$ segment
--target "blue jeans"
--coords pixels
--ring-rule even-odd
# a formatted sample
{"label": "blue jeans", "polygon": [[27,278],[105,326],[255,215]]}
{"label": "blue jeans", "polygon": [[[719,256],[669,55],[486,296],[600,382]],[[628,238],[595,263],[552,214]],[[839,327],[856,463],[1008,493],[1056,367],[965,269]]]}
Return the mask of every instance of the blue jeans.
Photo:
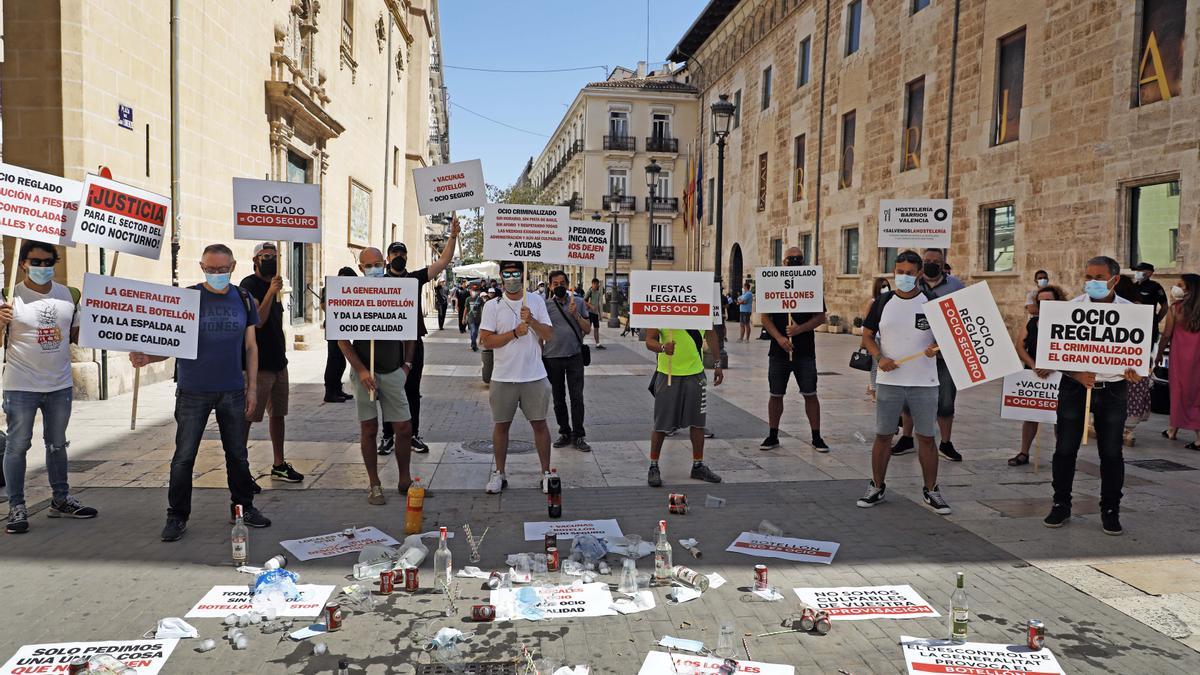
{"label": "blue jeans", "polygon": [[65,499],[69,493],[66,431],[70,417],[73,394],[71,387],[51,392],[3,391],[3,409],[7,417],[8,436],[3,458],[3,467],[10,504],[16,506],[25,504],[24,483],[26,468],[26,455],[31,446],[35,416],[38,410],[42,410],[47,472],[55,501]]}
{"label": "blue jeans", "polygon": [[473,350],[477,347],[477,341],[479,329],[479,322],[468,318],[468,326],[470,334],[471,346]]}
{"label": "blue jeans", "polygon": [[215,411],[226,462],[227,481],[233,504],[241,504],[246,510],[253,505],[253,480],[249,467],[245,442],[246,412],[245,392],[240,390],[211,392],[176,390],[175,418],[177,423],[176,448],[171,464],[168,497],[169,502],[168,515],[187,520],[189,516],[194,466],[200,443],[211,413]]}

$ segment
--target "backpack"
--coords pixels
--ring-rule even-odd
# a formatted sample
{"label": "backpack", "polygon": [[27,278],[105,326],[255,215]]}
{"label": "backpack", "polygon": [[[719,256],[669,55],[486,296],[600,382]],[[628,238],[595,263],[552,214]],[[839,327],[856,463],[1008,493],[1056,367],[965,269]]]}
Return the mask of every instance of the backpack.
{"label": "backpack", "polygon": [[[230,286],[237,291],[242,301],[244,310],[246,311],[248,325],[251,324],[257,326],[258,321],[250,293],[240,286],[231,283]],[[174,362],[173,381],[178,382],[178,358]],[[241,351],[241,367],[243,371],[246,369],[245,352],[244,347]],[[192,286],[187,287],[188,289],[201,290],[203,284],[198,283]]]}

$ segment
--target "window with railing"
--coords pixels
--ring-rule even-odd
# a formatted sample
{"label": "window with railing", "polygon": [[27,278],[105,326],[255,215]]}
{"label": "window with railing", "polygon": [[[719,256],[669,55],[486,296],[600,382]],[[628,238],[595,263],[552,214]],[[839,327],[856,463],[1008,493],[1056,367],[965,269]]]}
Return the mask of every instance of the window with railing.
{"label": "window with railing", "polygon": [[341,46],[351,55],[353,55],[354,21],[354,0],[342,0]]}

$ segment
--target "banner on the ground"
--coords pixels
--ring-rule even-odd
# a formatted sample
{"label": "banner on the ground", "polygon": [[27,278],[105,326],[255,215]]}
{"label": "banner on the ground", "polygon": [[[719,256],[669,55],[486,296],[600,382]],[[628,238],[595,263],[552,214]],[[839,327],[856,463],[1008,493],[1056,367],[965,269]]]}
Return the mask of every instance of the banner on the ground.
{"label": "banner on the ground", "polygon": [[178,644],[179,639],[148,639],[137,640],[56,643],[24,645],[0,668],[0,675],[64,674],[69,672],[69,663],[78,657],[89,657],[103,655],[111,656],[126,666],[134,669],[140,675],[155,675],[160,672]]}
{"label": "banner on the ground", "polygon": [[[253,592],[247,585],[217,585],[207,592],[185,616],[185,618],[215,618],[224,617],[232,613],[244,613],[253,609]],[[277,610],[277,615],[283,617],[313,617],[319,614],[325,603],[336,587],[332,585],[301,584],[296,587],[302,595],[298,600],[286,602],[284,607]]]}
{"label": "banner on the ground", "polygon": [[777,558],[799,562],[831,564],[840,545],[836,542],[819,541],[775,536],[743,531],[727,548],[726,552],[734,552],[752,556]]}
{"label": "banner on the ground", "polygon": [[483,257],[489,260],[502,261],[515,260],[529,262],[542,262],[559,263],[568,259],[569,207],[507,204],[486,204],[484,211],[484,240]]}
{"label": "banner on the ground", "polygon": [[596,582],[569,586],[530,586],[521,588],[501,589],[491,590],[489,602],[497,608],[496,620],[509,620],[530,618],[517,612],[517,592],[531,590],[537,593],[540,602],[536,610],[542,613],[542,619],[593,617],[618,615],[618,611],[612,607],[614,599],[607,583]]}
{"label": "banner on the ground", "polygon": [[794,592],[806,606],[826,611],[832,620],[898,619],[941,616],[938,612],[909,585],[884,586],[819,588],[793,588]]}
{"label": "banner on the ground", "polygon": [[920,639],[902,635],[900,641],[909,675],[926,675],[930,673],[988,675],[1066,675],[1048,647],[1033,651],[1025,646],[970,642],[954,643],[947,640]]}
{"label": "banner on the ground", "polygon": [[821,266],[782,266],[756,268],[755,299],[755,310],[762,314],[823,312],[824,308],[823,291],[823,271]]}
{"label": "banner on the ground", "polygon": [[1001,409],[1001,418],[1046,423],[1056,423],[1058,398],[1062,373],[1055,371],[1046,378],[1039,377],[1035,371],[1026,369],[1006,376],[1003,383]]}
{"label": "banner on the ground", "polygon": [[925,303],[923,309],[943,358],[957,388],[961,390],[1009,375],[1023,368],[1002,317],[986,282],[979,282],[969,287]]}
{"label": "banner on the ground", "polygon": [[547,533],[552,533],[562,539],[572,539],[576,536],[586,534],[599,538],[611,540],[623,536],[620,526],[615,519],[602,519],[598,520],[585,520],[542,522],[524,522],[524,541],[541,541]]}
{"label": "banner on the ground", "polygon": [[712,309],[713,325],[715,326],[722,325],[724,320],[724,301],[722,289],[720,283],[714,281],[714,297]]}
{"label": "banner on the ground", "polygon": [[164,237],[171,215],[171,203],[169,198],[129,185],[94,175],[89,173],[84,184],[80,206],[71,235],[74,242],[99,246],[108,249],[157,260],[162,252]]}
{"label": "banner on the ground", "polygon": [[417,340],[418,322],[417,304],[419,289],[418,280],[411,278],[332,277],[326,277],[326,340]]}
{"label": "banner on the ground", "polygon": [[1058,301],[1043,301],[1039,307],[1039,323],[1036,366],[1043,369],[1108,374],[1122,374],[1130,367],[1143,376],[1148,376],[1152,358],[1151,337],[1155,309],[1149,305]]}
{"label": "banner on the ground", "polygon": [[17,166],[0,163],[0,235],[60,245],[73,246],[70,233],[77,211],[83,188],[81,182],[27,169]]}
{"label": "banner on the ground", "polygon": [[610,260],[609,253],[610,226],[605,225],[602,221],[586,221],[568,220],[568,230],[567,259],[560,261],[548,261],[584,267],[607,268]]}
{"label": "banner on the ground", "polygon": [[235,219],[234,237],[241,240],[282,241],[309,243],[321,243],[321,186],[317,184],[298,183],[245,178],[232,178]]}
{"label": "banner on the ground", "polygon": [[[670,653],[658,651],[649,651],[637,675],[680,675],[684,673],[703,673],[715,675],[720,672],[724,662],[722,658],[676,652]],[[738,660],[736,674],[741,675],[745,674],[764,675],[795,675],[795,666],[742,660]]]}
{"label": "banner on the ground", "polygon": [[877,247],[884,248],[914,249],[921,248],[949,248],[951,240],[953,201],[948,199],[886,200],[880,200],[878,238]]}
{"label": "banner on the ground", "polygon": [[337,556],[360,551],[368,545],[397,546],[401,542],[372,526],[357,527],[353,537],[347,536],[344,531],[292,540],[281,541],[280,545],[300,561]]}
{"label": "banner on the ground", "polygon": [[196,358],[199,330],[198,318],[201,292],[197,290],[91,273],[86,273],[79,306],[80,319],[79,346],[113,351],[140,352],[151,355],[192,359]]}
{"label": "banner on the ground", "polygon": [[423,216],[486,206],[486,188],[480,159],[471,160],[416,168],[411,172],[416,193],[419,214]]}
{"label": "banner on the ground", "polygon": [[713,282],[712,272],[644,271],[632,271],[630,285],[630,307],[629,320],[632,327],[638,328],[707,330],[713,326],[711,290]]}

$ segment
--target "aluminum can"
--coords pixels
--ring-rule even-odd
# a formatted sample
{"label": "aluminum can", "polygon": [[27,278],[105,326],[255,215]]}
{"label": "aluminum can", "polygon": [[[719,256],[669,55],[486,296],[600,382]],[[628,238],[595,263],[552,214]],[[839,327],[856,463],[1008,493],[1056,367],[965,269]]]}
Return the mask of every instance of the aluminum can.
{"label": "aluminum can", "polygon": [[419,573],[417,568],[413,567],[409,567],[404,570],[405,580],[405,590],[409,592],[417,591],[420,587],[419,580]]}
{"label": "aluminum can", "polygon": [[379,591],[381,594],[388,595],[394,591],[394,575],[392,570],[384,570],[380,572]]}
{"label": "aluminum can", "polygon": [[83,656],[79,656],[74,658],[69,662],[67,671],[68,675],[82,675],[88,673],[90,670],[87,657]]}
{"label": "aluminum can", "polygon": [[327,631],[331,632],[339,630],[342,626],[343,620],[343,615],[339,603],[334,602],[330,602],[325,605],[324,611],[324,615]]}
{"label": "aluminum can", "polygon": [[547,571],[557,571],[559,568],[559,552],[557,546],[552,546],[547,548],[546,555]]}
{"label": "aluminum can", "polygon": [[1044,623],[1039,620],[1029,620],[1027,623],[1027,646],[1032,650],[1036,651],[1043,648],[1045,637],[1045,630]]}
{"label": "aluminum can", "polygon": [[674,514],[685,515],[688,511],[688,505],[686,495],[681,493],[670,493],[668,503],[669,513]]}
{"label": "aluminum can", "polygon": [[472,621],[481,622],[489,622],[495,620],[495,606],[490,604],[472,605],[471,614]]}
{"label": "aluminum can", "polygon": [[766,590],[768,587],[768,569],[766,565],[759,564],[754,566],[754,590]]}
{"label": "aluminum can", "polygon": [[810,631],[814,629],[815,623],[815,613],[813,609],[808,607],[805,607],[802,612],[799,622],[799,628],[804,631]]}
{"label": "aluminum can", "polygon": [[826,612],[822,610],[817,610],[814,615],[814,621],[813,630],[818,634],[823,635],[827,634],[831,629],[831,620]]}
{"label": "aluminum can", "polygon": [[492,571],[486,583],[487,588],[491,589],[495,589],[499,588],[502,578],[500,572]]}
{"label": "aluminum can", "polygon": [[547,532],[544,536],[544,551],[548,554],[550,549],[553,547],[557,547],[557,535],[552,532]]}

